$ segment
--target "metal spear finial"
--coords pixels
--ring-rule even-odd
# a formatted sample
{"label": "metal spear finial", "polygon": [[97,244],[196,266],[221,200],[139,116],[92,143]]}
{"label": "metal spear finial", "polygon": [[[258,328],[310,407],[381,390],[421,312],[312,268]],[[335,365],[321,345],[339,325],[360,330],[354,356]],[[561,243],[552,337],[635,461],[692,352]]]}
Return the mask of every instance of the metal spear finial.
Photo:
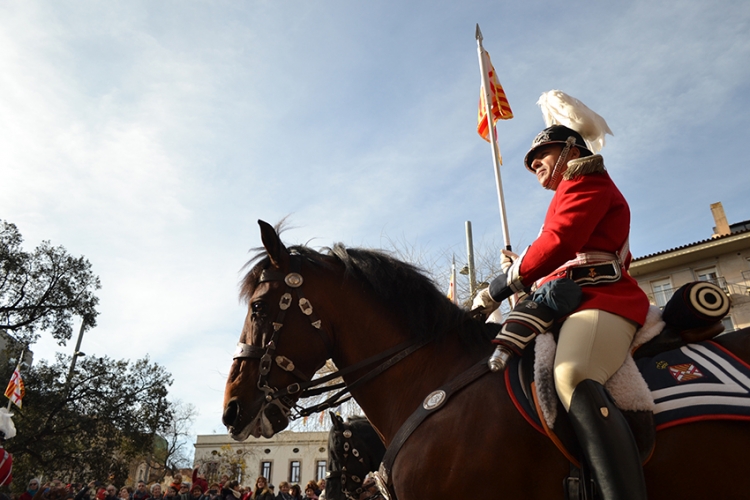
{"label": "metal spear finial", "polygon": [[476,32],[475,36],[478,41],[482,41],[483,39],[483,38],[478,22],[476,25]]}

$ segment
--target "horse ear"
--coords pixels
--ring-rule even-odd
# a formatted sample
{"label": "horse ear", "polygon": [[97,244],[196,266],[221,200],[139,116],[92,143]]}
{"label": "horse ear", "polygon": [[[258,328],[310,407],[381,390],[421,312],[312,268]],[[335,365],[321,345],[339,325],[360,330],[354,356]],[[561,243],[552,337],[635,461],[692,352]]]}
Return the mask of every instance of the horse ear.
{"label": "horse ear", "polygon": [[281,241],[276,231],[271,225],[264,221],[258,220],[261,231],[261,237],[263,245],[267,252],[272,263],[275,267],[280,268],[288,261],[289,253],[288,251]]}
{"label": "horse ear", "polygon": [[340,430],[343,423],[343,419],[331,411],[329,411],[329,415],[331,419],[334,429],[339,430]]}

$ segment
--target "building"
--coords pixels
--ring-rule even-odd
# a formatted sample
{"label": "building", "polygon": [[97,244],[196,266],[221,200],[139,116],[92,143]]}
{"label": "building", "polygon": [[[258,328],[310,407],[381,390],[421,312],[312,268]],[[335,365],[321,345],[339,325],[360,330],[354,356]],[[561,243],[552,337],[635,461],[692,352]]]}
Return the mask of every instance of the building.
{"label": "building", "polygon": [[327,448],[328,432],[303,432],[283,431],[268,439],[251,437],[242,442],[233,441],[229,435],[198,435],[195,445],[195,464],[210,483],[219,481],[224,474],[239,481],[241,485],[254,487],[256,478],[260,476],[266,477],[270,484],[278,485],[282,481],[299,484],[303,487],[309,481],[325,478],[327,463]]}
{"label": "building", "polygon": [[724,320],[725,332],[750,326],[750,221],[728,224],[721,202],[710,205],[716,225],[710,238],[642,257],[635,258],[632,262],[629,271],[648,296],[652,304],[662,306],[671,298],[673,292],[685,284],[694,281],[710,281],[722,288],[730,297],[732,306],[728,315]]}

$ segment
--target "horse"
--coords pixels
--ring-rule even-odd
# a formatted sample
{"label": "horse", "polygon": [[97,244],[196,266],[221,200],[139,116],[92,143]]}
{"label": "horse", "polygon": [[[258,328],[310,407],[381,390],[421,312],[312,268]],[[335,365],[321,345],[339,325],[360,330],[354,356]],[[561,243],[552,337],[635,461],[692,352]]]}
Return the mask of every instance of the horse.
{"label": "horse", "polygon": [[326,479],[326,500],[334,500],[359,499],[368,473],[376,471],[383,458],[386,450],[379,436],[365,417],[357,416],[350,417],[346,422],[339,416],[331,413],[332,426],[329,432],[328,445],[328,473]]}
{"label": "horse", "polygon": [[[286,427],[303,385],[330,359],[337,365],[352,395],[388,446],[415,409],[432,403],[434,391],[487,359],[495,349],[487,339],[494,336],[493,327],[472,318],[470,313],[452,304],[431,280],[413,266],[376,250],[347,248],[338,243],[325,253],[303,246],[285,246],[272,226],[259,220],[263,246],[242,283],[241,295],[250,304],[225,389],[223,421],[234,440],[273,435]],[[570,465],[549,438],[534,430],[515,408],[501,372],[486,372],[454,394],[416,428],[400,448],[389,477],[398,500],[431,498],[474,499],[477,489],[510,498],[537,499],[563,499],[562,484]],[[658,431],[653,456],[644,467],[649,498],[746,498],[750,489],[749,459],[750,425],[743,421],[699,421]],[[750,336],[747,329],[719,336],[715,341],[746,363],[750,363]],[[372,371],[373,358],[379,361],[393,355]]]}

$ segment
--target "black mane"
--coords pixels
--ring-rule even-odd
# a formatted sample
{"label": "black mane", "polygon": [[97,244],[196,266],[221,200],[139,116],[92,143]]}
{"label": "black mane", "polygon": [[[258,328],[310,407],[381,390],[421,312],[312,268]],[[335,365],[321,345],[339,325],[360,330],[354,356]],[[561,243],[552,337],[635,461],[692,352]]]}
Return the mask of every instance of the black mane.
{"label": "black mane", "polygon": [[[468,340],[470,344],[486,344],[488,338],[493,338],[496,328],[471,318],[467,311],[453,304],[419,268],[396,258],[383,251],[357,248],[347,248],[338,242],[324,254],[305,246],[290,246],[289,250],[298,254],[313,265],[331,268],[333,257],[345,266],[345,279],[353,279],[360,283],[390,311],[406,323],[410,336],[416,339],[439,339],[445,336],[449,331],[462,330],[462,338]],[[247,300],[252,294],[261,271],[271,265],[268,257],[263,250],[247,264],[255,264],[243,280],[241,296]]]}

